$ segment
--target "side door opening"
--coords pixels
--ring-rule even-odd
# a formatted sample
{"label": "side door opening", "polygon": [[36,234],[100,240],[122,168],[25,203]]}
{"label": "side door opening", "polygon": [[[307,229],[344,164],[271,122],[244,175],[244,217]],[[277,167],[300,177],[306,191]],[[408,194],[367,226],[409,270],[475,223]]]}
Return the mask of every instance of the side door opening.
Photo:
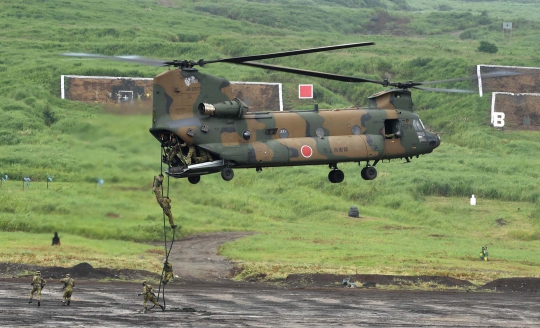
{"label": "side door opening", "polygon": [[384,121],[385,132],[385,139],[400,139],[402,136],[400,123],[398,119],[388,119]]}

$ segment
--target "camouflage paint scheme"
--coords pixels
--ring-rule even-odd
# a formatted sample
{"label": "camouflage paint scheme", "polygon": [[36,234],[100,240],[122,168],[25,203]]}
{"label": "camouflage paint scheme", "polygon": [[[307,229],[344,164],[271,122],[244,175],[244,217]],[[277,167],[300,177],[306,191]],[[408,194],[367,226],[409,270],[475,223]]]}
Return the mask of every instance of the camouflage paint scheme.
{"label": "camouflage paint scheme", "polygon": [[[353,108],[326,110],[246,113],[248,108],[238,100],[233,98],[230,83],[225,79],[201,73],[192,67],[166,71],[154,78],[153,111],[153,122],[150,131],[161,143],[173,133],[188,144],[204,149],[211,153],[214,160],[223,160],[224,165],[196,175],[218,172],[225,167],[246,168],[322,164],[336,164],[340,162],[366,162],[386,159],[405,158],[431,153],[440,143],[439,136],[419,127],[419,117],[413,112],[410,91],[402,89],[393,89],[370,96],[370,108]],[[216,111],[209,115],[202,112],[200,108],[212,107],[207,104],[214,105]],[[399,134],[400,138],[387,138],[390,133]],[[393,132],[387,131],[390,123],[396,128]]]}

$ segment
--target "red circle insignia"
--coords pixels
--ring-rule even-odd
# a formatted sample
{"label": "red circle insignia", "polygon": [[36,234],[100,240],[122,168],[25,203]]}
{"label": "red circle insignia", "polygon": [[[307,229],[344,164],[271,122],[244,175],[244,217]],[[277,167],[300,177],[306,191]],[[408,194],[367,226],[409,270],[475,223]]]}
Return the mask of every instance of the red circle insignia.
{"label": "red circle insignia", "polygon": [[303,145],[301,148],[301,154],[306,158],[308,158],[312,156],[313,155],[313,151],[311,147],[306,145]]}

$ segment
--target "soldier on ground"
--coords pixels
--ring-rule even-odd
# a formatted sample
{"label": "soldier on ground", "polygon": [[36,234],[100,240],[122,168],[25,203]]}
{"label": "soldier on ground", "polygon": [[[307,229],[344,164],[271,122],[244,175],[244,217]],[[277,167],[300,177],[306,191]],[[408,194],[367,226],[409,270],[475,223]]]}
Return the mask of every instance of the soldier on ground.
{"label": "soldier on ground", "polygon": [[143,288],[143,289],[142,293],[137,295],[139,296],[143,295],[144,296],[143,307],[143,313],[147,313],[147,303],[148,301],[152,302],[154,305],[158,305],[164,312],[164,307],[156,301],[154,292],[153,291],[153,287],[145,281],[142,282]]}
{"label": "soldier on ground", "polygon": [[46,285],[46,281],[41,277],[41,275],[40,271],[36,271],[31,284],[32,285],[32,289],[30,293],[30,298],[28,303],[32,303],[33,295],[36,291],[37,292],[37,296],[38,306],[40,306],[41,291],[44,287]]}
{"label": "soldier on ground", "polygon": [[487,246],[483,246],[481,251],[480,254],[480,260],[488,261],[488,253]]}
{"label": "soldier on ground", "polygon": [[52,239],[52,246],[58,245],[58,246],[62,245],[60,243],[60,239],[58,235],[58,232],[54,232],[54,237]]}
{"label": "soldier on ground", "polygon": [[[70,306],[70,301],[75,283],[73,279],[71,278],[70,274],[66,274],[66,277],[60,280],[64,285],[62,289],[63,289],[64,293],[63,291],[62,306],[68,305],[66,306]],[[67,305],[66,303],[67,300]]]}
{"label": "soldier on ground", "polygon": [[170,263],[166,260],[164,263],[164,275],[162,281],[162,282],[165,286],[173,277],[173,273],[172,264]]}

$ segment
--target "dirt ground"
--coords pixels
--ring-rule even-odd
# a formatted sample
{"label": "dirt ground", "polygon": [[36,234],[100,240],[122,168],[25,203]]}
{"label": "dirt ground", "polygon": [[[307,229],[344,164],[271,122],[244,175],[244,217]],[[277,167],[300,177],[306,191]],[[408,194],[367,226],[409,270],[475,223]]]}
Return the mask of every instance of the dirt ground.
{"label": "dirt ground", "polygon": [[[253,278],[239,283],[229,279],[234,265],[217,254],[217,248],[224,242],[245,236],[245,233],[217,233],[217,234],[193,236],[176,243],[170,259],[179,277],[167,285],[165,297],[166,312],[154,309],[145,314],[140,313],[142,298],[136,295],[143,289],[139,282],[126,282],[120,279],[157,280],[159,276],[145,271],[98,269],[82,263],[72,268],[40,268],[29,265],[0,264],[0,326],[12,327],[37,326],[43,327],[78,326],[128,327],[148,325],[171,326],[208,326],[301,327],[332,326],[423,327],[537,327],[540,320],[539,304],[540,278],[499,279],[482,286],[475,286],[469,282],[448,277],[413,277],[378,275],[358,275],[352,278],[357,281],[359,288],[345,288],[340,284],[344,276],[320,274],[304,275],[292,275],[280,283],[262,283]],[[380,290],[381,285],[405,285],[420,282],[463,287],[454,291],[430,291]],[[24,275],[38,268],[49,282],[42,293],[41,307],[35,302],[28,304],[31,277]],[[61,285],[58,280],[68,271],[77,282],[70,307],[61,307]],[[159,299],[163,303],[163,293]]]}

